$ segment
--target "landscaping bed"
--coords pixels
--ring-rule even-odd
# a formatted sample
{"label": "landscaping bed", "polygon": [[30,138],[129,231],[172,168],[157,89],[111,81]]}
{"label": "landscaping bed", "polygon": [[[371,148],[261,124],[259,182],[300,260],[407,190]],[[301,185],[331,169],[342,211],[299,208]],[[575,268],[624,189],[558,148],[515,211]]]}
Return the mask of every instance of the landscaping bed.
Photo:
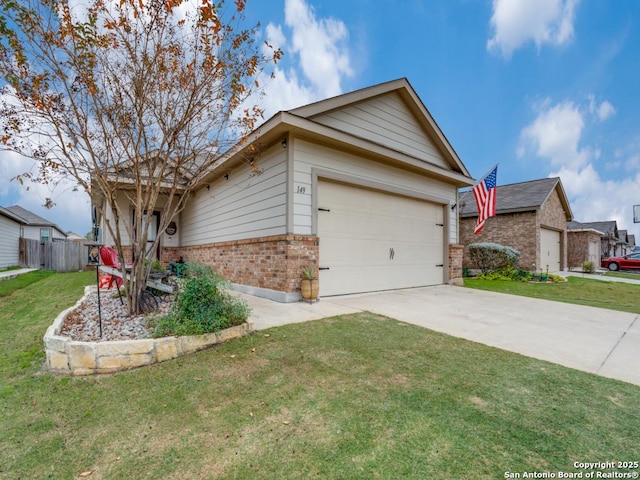
{"label": "landscaping bed", "polygon": [[[46,360],[46,368],[53,373],[77,376],[117,372],[154,364],[205,349],[228,340],[246,335],[253,331],[253,324],[247,322],[215,332],[190,336],[150,338],[153,332],[148,316],[128,316],[125,305],[119,305],[118,297],[106,296],[106,320],[103,316],[102,336],[100,336],[97,315],[97,292],[94,286],[88,286],[82,299],[74,306],[60,313],[48,329],[44,337]],[[168,312],[171,308],[170,302],[164,302],[163,311]],[[159,318],[167,314],[160,311],[150,316]]]}

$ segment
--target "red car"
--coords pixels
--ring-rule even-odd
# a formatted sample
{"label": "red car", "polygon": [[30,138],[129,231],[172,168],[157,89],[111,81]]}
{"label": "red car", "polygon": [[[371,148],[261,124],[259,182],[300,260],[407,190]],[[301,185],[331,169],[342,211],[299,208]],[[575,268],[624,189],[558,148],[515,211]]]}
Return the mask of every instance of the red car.
{"label": "red car", "polygon": [[629,269],[640,269],[640,253],[633,253],[628,255],[620,256],[616,256],[610,257],[602,261],[602,267],[607,268],[612,271],[622,270]]}

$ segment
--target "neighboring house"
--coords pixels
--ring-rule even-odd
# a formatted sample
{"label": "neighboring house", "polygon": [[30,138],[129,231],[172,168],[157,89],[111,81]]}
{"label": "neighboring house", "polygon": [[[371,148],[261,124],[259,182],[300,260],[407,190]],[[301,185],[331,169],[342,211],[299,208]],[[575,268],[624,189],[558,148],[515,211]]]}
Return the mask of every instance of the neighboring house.
{"label": "neighboring house", "polygon": [[[490,242],[512,247],[520,251],[520,268],[530,270],[556,272],[565,269],[567,261],[567,221],[572,220],[572,213],[560,178],[547,178],[497,187],[496,217],[488,218],[482,231],[477,234],[473,233],[478,214],[473,194],[470,190],[460,194],[460,241],[466,246],[473,243]],[[475,268],[471,263],[465,247],[464,265]]]}
{"label": "neighboring house", "polygon": [[66,236],[67,240],[70,240],[80,242],[88,242],[87,238],[80,235],[72,231],[68,231],[67,233],[66,231]]}
{"label": "neighboring house", "polygon": [[[611,221],[589,222],[571,222],[568,224],[568,228],[577,229],[588,229],[601,232],[600,241],[600,259],[616,255],[616,251],[620,242],[619,237],[619,233],[616,220]],[[596,265],[600,265],[599,260]]]}
{"label": "neighboring house", "polygon": [[[459,188],[472,186],[473,179],[419,97],[406,79],[399,79],[318,102],[274,115],[255,132],[261,151],[255,161],[261,173],[257,176],[248,163],[246,147],[237,147],[217,163],[169,231],[150,233],[161,235],[159,257],[165,265],[181,256],[188,261],[199,261],[212,265],[240,290],[282,301],[298,301],[302,267],[316,266],[319,270],[321,296],[440,284],[462,280],[462,248],[459,244],[456,209]],[[113,244],[108,231],[102,228],[105,244]],[[157,221],[163,204],[161,199],[153,213]],[[127,208],[123,194],[119,201]]]}
{"label": "neighboring house", "polygon": [[52,222],[29,211],[17,205],[5,208],[20,218],[22,227],[21,237],[29,239],[34,239],[43,242],[58,239],[66,239],[66,234],[62,229]]}
{"label": "neighboring house", "polygon": [[5,268],[19,265],[19,241],[21,229],[21,223],[22,219],[10,211],[0,206],[0,268]]}
{"label": "neighboring house", "polygon": [[584,262],[588,261],[592,262],[597,269],[600,266],[602,257],[602,244],[601,240],[605,233],[591,226],[580,222],[570,221],[567,225],[568,253],[567,256],[568,262],[567,269],[581,268]]}
{"label": "neighboring house", "polygon": [[625,255],[631,252],[633,247],[629,241],[628,234],[627,230],[618,230],[618,239],[615,249],[616,255]]}

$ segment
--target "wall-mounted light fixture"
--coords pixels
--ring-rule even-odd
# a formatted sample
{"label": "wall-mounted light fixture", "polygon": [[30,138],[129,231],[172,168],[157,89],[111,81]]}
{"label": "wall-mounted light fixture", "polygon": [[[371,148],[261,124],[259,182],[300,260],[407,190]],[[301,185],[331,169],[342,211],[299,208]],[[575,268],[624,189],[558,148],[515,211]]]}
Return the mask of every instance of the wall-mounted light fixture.
{"label": "wall-mounted light fixture", "polygon": [[226,182],[227,181],[229,180],[229,174],[228,172],[224,174],[224,178]]}
{"label": "wall-mounted light fixture", "polygon": [[286,149],[287,147],[287,140],[288,139],[284,138],[281,143],[282,147]]}
{"label": "wall-mounted light fixture", "polygon": [[451,207],[452,212],[453,211],[453,209],[454,211],[457,206],[457,204],[453,204]]}
{"label": "wall-mounted light fixture", "polygon": [[207,185],[206,188],[209,192],[210,189],[210,185]]}

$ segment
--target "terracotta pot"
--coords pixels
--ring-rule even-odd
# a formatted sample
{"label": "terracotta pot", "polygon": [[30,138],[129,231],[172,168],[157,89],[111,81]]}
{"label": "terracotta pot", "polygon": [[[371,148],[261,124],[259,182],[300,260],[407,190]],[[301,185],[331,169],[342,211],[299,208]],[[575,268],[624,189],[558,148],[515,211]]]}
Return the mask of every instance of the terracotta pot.
{"label": "terracotta pot", "polygon": [[318,299],[319,289],[319,283],[318,279],[303,279],[301,282],[301,294],[303,299],[312,301]]}

